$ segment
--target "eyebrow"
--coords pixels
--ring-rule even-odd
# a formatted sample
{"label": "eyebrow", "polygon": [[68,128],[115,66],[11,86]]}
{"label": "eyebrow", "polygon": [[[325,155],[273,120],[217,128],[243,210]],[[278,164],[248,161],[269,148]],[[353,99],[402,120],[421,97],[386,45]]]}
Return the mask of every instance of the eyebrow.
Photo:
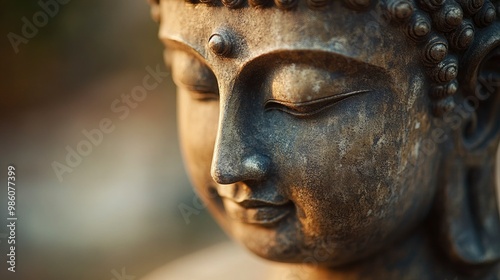
{"label": "eyebrow", "polygon": [[[334,56],[337,61],[345,61],[344,65],[348,65],[353,64],[357,67],[363,67],[368,69],[377,70],[386,73],[388,69],[379,65],[376,65],[342,53],[333,51],[330,49],[299,49],[280,48],[261,54],[255,58],[245,62],[241,65],[240,70],[244,70],[249,65],[253,64],[257,61],[279,58],[283,58],[287,55],[294,54],[301,54],[298,56],[302,59],[304,55],[313,57],[316,56],[323,56],[326,58]],[[185,51],[195,56],[203,61],[207,61],[205,57],[195,46],[188,43],[184,39],[169,37],[167,38],[161,38],[166,47],[171,47],[176,49]],[[326,63],[329,59],[322,59],[321,62]],[[299,58],[296,62],[300,62]]]}
{"label": "eyebrow", "polygon": [[[375,65],[365,61],[360,60],[354,57],[347,56],[341,53],[330,51],[332,50],[314,49],[277,49],[270,52],[264,53],[253,59],[244,63],[241,68],[243,69],[251,65],[258,63],[262,63],[265,61],[280,59],[280,62],[293,63],[298,63],[296,64],[304,63],[322,67],[322,68],[330,70],[334,63],[338,63],[343,66],[354,66],[358,70],[363,68],[376,71],[379,71],[383,73],[387,73],[387,69],[378,65]],[[307,57],[307,61],[303,60]],[[342,68],[339,70],[346,70]]]}
{"label": "eyebrow", "polygon": [[191,54],[204,61],[206,61],[206,60],[203,54],[198,51],[195,47],[195,46],[189,44],[181,39],[171,38],[162,38],[161,40],[167,48],[172,48],[185,51]]}

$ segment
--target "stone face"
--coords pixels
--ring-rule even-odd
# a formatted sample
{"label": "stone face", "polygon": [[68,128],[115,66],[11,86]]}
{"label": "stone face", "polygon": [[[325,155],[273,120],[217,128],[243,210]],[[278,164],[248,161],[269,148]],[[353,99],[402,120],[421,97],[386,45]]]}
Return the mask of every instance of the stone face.
{"label": "stone face", "polygon": [[165,0],[152,4],[160,24],[159,36],[166,46],[166,59],[178,88],[179,129],[185,162],[194,186],[215,218],[228,234],[258,256],[287,264],[281,275],[291,272],[302,279],[454,279],[490,279],[497,275],[500,256],[500,225],[495,176],[496,158],[500,134],[500,22],[489,14],[490,1],[475,14],[463,12],[466,2],[420,1],[259,1],[259,5],[238,1],[185,2],[178,0]]}

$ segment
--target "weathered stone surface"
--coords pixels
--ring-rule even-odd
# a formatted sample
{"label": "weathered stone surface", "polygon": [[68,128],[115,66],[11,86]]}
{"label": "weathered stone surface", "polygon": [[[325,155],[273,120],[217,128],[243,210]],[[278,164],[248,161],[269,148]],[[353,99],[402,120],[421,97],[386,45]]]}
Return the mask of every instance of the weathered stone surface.
{"label": "weathered stone surface", "polygon": [[496,158],[500,134],[500,23],[494,12],[499,3],[487,1],[407,1],[403,0],[365,1],[218,1],[186,2],[178,0],[163,0],[152,5],[160,25],[159,36],[167,48],[166,59],[178,88],[179,129],[185,161],[194,186],[214,216],[227,233],[257,255],[270,260],[288,263],[276,279],[291,274],[302,279],[499,279],[500,225],[495,176]]}

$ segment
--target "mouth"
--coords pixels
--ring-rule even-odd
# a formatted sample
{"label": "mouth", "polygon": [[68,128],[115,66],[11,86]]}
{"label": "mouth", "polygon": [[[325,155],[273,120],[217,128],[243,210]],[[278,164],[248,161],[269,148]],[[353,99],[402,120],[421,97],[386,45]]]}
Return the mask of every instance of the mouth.
{"label": "mouth", "polygon": [[293,212],[293,206],[292,202],[288,200],[276,201],[249,200],[245,200],[238,202],[228,198],[223,197],[223,202],[226,212],[230,218],[244,223],[265,226],[271,226],[275,225]]}

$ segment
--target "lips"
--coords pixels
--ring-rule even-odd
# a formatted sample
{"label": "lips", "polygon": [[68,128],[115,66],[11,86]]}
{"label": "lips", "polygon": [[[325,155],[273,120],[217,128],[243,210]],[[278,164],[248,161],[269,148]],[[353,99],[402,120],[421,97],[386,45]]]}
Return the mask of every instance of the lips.
{"label": "lips", "polygon": [[292,213],[293,205],[290,201],[286,200],[274,202],[257,200],[244,200],[240,202],[237,202],[228,198],[223,198],[223,202],[226,212],[230,218],[245,223],[266,226],[271,226],[276,224],[287,216]]}

